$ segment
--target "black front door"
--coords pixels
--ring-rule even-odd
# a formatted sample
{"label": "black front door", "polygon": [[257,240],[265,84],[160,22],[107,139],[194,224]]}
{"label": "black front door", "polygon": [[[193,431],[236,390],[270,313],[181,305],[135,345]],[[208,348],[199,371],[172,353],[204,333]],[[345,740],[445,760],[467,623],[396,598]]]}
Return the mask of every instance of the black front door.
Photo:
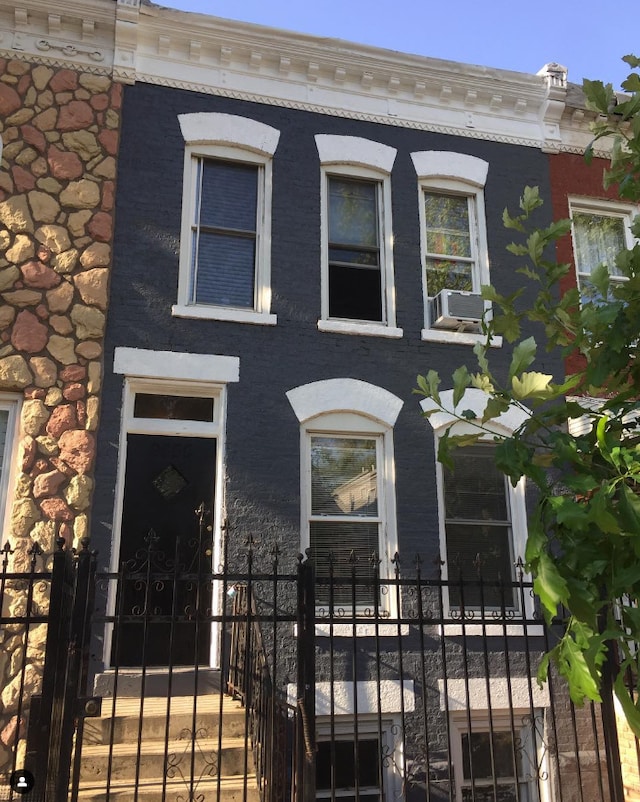
{"label": "black front door", "polygon": [[[210,624],[205,619],[211,608],[211,584],[206,573],[211,571],[212,537],[210,518],[213,505],[216,446],[216,439],[140,434],[128,434],[127,455],[120,544],[120,565],[124,570],[116,604],[117,623],[113,633],[112,662],[120,666],[180,666],[209,664]],[[203,522],[198,511],[205,509]]]}

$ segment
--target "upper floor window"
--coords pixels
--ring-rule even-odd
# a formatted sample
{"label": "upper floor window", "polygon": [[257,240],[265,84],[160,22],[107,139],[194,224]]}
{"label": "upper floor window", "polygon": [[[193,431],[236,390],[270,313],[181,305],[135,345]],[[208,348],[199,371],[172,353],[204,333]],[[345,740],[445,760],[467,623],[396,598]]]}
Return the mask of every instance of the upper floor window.
{"label": "upper floor window", "polygon": [[276,317],[270,314],[271,292],[270,281],[271,229],[271,163],[279,138],[278,130],[250,119],[217,113],[180,114],[179,120],[186,145],[185,160],[178,303],[173,309],[175,315],[268,324],[276,323]]}
{"label": "upper floor window", "polygon": [[585,199],[570,200],[575,264],[579,289],[584,300],[596,300],[596,292],[591,281],[591,275],[595,269],[604,264],[609,272],[610,280],[614,283],[626,280],[615,263],[616,256],[623,250],[634,247],[634,239],[631,229],[632,220],[637,210],[631,206],[618,203]]}
{"label": "upper floor window", "polygon": [[320,330],[397,337],[402,336],[402,331],[396,328],[394,286],[390,175],[396,152],[394,148],[357,137],[317,135],[316,140],[321,163],[322,292]]}
{"label": "upper floor window", "polygon": [[459,153],[435,151],[422,151],[411,154],[418,178],[420,205],[423,295],[425,324],[422,334],[422,339],[473,343],[479,340],[480,322],[487,306],[480,296],[481,285],[489,282],[488,259],[483,189],[487,177],[488,163],[478,158]]}

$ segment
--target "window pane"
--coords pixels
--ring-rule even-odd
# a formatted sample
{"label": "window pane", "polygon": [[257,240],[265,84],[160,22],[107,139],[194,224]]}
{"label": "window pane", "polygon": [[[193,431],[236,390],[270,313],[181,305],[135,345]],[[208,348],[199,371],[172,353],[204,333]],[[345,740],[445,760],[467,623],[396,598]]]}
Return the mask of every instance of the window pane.
{"label": "window pane", "polygon": [[425,211],[427,246],[427,253],[458,257],[471,257],[471,248],[468,201],[466,197],[437,194],[425,193]]}
{"label": "window pane", "polygon": [[576,252],[576,260],[579,273],[590,273],[597,267],[602,264],[606,265],[611,275],[618,276],[622,274],[615,264],[615,258],[618,253],[625,248],[624,221],[622,217],[618,217],[580,212],[574,212],[572,216],[574,229]]}
{"label": "window pane", "polygon": [[6,442],[8,423],[9,414],[8,410],[0,410],[0,477],[3,467],[4,453]]}
{"label": "window pane", "polygon": [[134,417],[139,418],[169,419],[203,421],[213,421],[214,403],[213,398],[200,397],[172,396],[168,395],[137,393],[134,402]]}
{"label": "window pane", "polygon": [[336,244],[378,247],[378,240],[377,183],[331,177],[329,181],[329,242]]}
{"label": "window pane", "polygon": [[[491,747],[491,732],[486,732],[462,733],[462,743],[464,774],[464,779],[471,779],[471,768],[473,768],[473,780],[486,779],[493,779]],[[496,778],[511,778],[515,776],[515,753],[512,735],[510,731],[493,731],[493,762]]]}
{"label": "window pane", "polygon": [[[479,608],[483,605],[488,608],[514,607],[517,600],[513,590],[510,586],[513,578],[514,565],[514,557],[512,553],[511,528],[505,526],[446,523],[446,538],[448,574],[451,585],[449,593],[451,605],[459,606],[462,600],[460,588],[457,584],[460,578],[469,583],[464,585],[464,602],[467,607]],[[494,584],[499,581],[507,583],[504,590]],[[480,575],[483,581],[482,590],[479,585]]]}
{"label": "window pane", "polygon": [[314,436],[311,441],[312,499],[311,511],[313,515],[377,516],[377,500],[376,439],[345,438]]}
{"label": "window pane", "polygon": [[429,297],[435,297],[442,289],[461,290],[469,292],[473,291],[473,281],[472,277],[473,267],[472,263],[466,262],[458,262],[427,258],[426,262],[427,290]]}
{"label": "window pane", "polygon": [[255,239],[249,238],[200,232],[198,239],[198,248],[195,257],[197,261],[195,289],[195,299],[197,303],[249,308],[254,308],[255,246]]}
{"label": "window pane", "polygon": [[445,512],[447,519],[455,518],[482,521],[509,521],[505,478],[495,465],[493,448],[489,446],[470,446],[455,449],[453,453],[453,472],[445,468]]}
{"label": "window pane", "polygon": [[[319,741],[316,759],[316,786],[318,790],[339,790],[354,789],[356,785],[356,766],[359,789],[379,788],[379,765],[380,751],[377,739],[365,740],[358,739],[357,764],[355,745],[353,741],[334,740],[333,745],[327,741]],[[377,799],[379,795],[367,793],[365,799]],[[346,798],[341,795],[341,799]]]}
{"label": "window pane", "polygon": [[255,232],[256,228],[258,166],[206,159],[202,161],[203,169],[200,205],[200,226],[250,231]]}
{"label": "window pane", "polygon": [[355,320],[382,321],[382,298],[381,275],[379,268],[375,270],[329,265],[329,317]]}
{"label": "window pane", "polygon": [[[328,604],[331,600],[336,605],[350,605],[355,598],[357,604],[374,606],[379,605],[373,580],[375,567],[378,563],[379,545],[379,524],[365,521],[359,523],[310,521],[310,555],[315,564],[316,578],[319,580],[315,590],[317,603]],[[331,591],[327,580],[330,576],[333,580]]]}

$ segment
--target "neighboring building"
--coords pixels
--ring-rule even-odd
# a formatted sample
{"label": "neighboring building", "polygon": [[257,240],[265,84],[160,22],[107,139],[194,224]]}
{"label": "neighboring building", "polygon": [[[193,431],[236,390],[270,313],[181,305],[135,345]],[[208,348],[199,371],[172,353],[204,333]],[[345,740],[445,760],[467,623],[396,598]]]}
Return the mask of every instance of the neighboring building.
{"label": "neighboring building", "polygon": [[[122,87],[112,79],[116,4],[95,0],[53,11],[44,3],[27,1],[14,7],[5,3],[0,10],[0,137],[2,144],[0,183],[0,507],[3,553],[11,571],[29,571],[36,547],[49,554],[61,537],[70,548],[88,536],[103,358],[103,341],[112,253],[115,187]],[[29,697],[39,688],[46,628],[33,629],[25,673],[20,655],[24,645],[11,627],[2,632],[0,672],[3,767],[6,749],[15,733],[15,714],[19,704],[25,712]],[[4,614],[19,616],[29,607],[20,588],[2,582]],[[31,609],[44,612],[47,602],[40,590]]]}
{"label": "neighboring building", "polygon": [[[550,154],[551,197],[554,220],[572,219],[571,232],[557,242],[556,255],[558,262],[571,265],[571,269],[560,285],[561,292],[577,288],[582,296],[590,297],[590,273],[601,264],[606,265],[613,282],[626,280],[615,265],[615,256],[625,248],[631,248],[636,243],[631,231],[631,223],[639,210],[637,205],[620,200],[616,184],[605,189],[603,176],[610,163],[605,150],[597,150],[590,164],[586,163],[583,155],[592,138],[588,126],[596,120],[596,114],[586,109],[584,95],[578,86],[567,84],[566,103],[560,118],[563,146],[557,151]],[[621,709],[616,708],[622,770],[626,799],[636,799],[640,793],[640,755],[636,739],[625,720]],[[571,352],[565,360],[565,373],[570,374],[579,370],[585,365],[580,354]],[[584,416],[570,421],[570,431],[577,435],[592,423],[590,417]],[[597,409],[601,402],[596,398],[583,398],[582,402],[586,408]]]}

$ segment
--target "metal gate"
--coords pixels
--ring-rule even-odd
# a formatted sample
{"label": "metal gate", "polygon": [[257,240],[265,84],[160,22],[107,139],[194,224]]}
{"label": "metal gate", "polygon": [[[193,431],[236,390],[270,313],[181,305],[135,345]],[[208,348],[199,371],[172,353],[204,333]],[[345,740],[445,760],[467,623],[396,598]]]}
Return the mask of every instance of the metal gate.
{"label": "metal gate", "polygon": [[[555,636],[530,606],[531,585],[523,580],[491,589],[492,598],[519,599],[520,618],[510,608],[461,610],[446,606],[450,598],[463,598],[470,587],[421,574],[419,561],[410,575],[402,576],[398,559],[393,577],[380,577],[376,561],[335,578],[330,567],[315,572],[310,560],[284,566],[278,553],[257,555],[249,540],[243,565],[212,571],[210,567],[187,567],[159,551],[150,536],[145,552],[115,573],[100,572],[86,543],[77,554],[66,550],[62,541],[48,558],[35,547],[22,571],[12,570],[12,551],[4,549],[0,580],[3,644],[14,643],[14,709],[0,711],[3,743],[13,733],[1,772],[6,777],[0,799],[33,802],[76,802],[79,798],[104,802],[221,802],[238,798],[248,802],[305,802],[346,796],[354,800],[569,802],[624,802],[615,716],[609,687],[603,704],[576,709],[556,676],[542,692],[535,685],[535,662]],[[105,632],[123,625],[140,640],[141,655],[158,632],[172,638],[178,626],[208,626],[220,623],[223,668],[218,673],[202,662],[196,649],[188,666],[183,655],[176,665],[103,666]],[[167,612],[146,602],[162,590],[184,599],[179,583],[191,583],[188,606]],[[47,627],[39,694],[29,697],[37,654],[35,635]],[[27,794],[9,789],[8,778],[18,768],[32,773],[36,784]],[[106,600],[133,598],[121,589],[128,583],[135,585],[142,603],[109,609]],[[487,588],[480,578],[472,593],[481,600]],[[222,602],[213,611],[211,598]]]}

